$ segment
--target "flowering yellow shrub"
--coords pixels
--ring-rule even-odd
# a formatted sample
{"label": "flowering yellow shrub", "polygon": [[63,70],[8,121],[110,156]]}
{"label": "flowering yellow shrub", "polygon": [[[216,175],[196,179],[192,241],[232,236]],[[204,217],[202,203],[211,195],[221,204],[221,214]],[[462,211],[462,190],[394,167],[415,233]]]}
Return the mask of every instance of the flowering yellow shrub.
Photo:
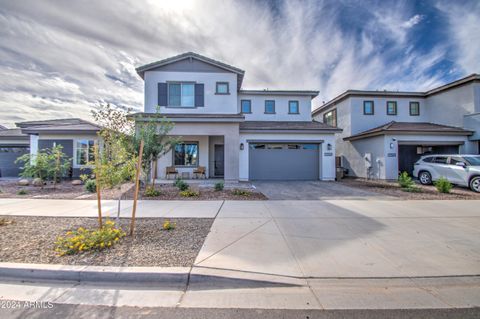
{"label": "flowering yellow shrub", "polygon": [[199,192],[197,192],[193,190],[184,190],[179,192],[180,196],[185,197],[195,197],[199,196]]}
{"label": "flowering yellow shrub", "polygon": [[125,236],[125,232],[120,228],[115,227],[115,223],[113,221],[107,220],[101,229],[89,230],[81,227],[74,231],[69,231],[63,236],[58,237],[55,243],[56,247],[55,251],[61,256],[79,253],[90,250],[101,250],[112,246]]}
{"label": "flowering yellow shrub", "polygon": [[171,230],[175,228],[176,227],[176,223],[173,223],[168,220],[166,220],[163,224],[163,229],[166,230]]}

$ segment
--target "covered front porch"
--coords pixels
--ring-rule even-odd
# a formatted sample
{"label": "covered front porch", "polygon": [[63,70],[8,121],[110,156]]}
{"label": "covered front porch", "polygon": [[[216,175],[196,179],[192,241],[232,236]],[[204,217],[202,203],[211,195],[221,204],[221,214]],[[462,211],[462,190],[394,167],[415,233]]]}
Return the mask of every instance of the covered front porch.
{"label": "covered front porch", "polygon": [[177,136],[181,141],[169,152],[160,158],[157,162],[157,178],[164,181],[173,180],[179,177],[185,180],[216,179],[220,180],[225,178],[225,140],[224,136],[214,135],[186,135],[184,136]]}

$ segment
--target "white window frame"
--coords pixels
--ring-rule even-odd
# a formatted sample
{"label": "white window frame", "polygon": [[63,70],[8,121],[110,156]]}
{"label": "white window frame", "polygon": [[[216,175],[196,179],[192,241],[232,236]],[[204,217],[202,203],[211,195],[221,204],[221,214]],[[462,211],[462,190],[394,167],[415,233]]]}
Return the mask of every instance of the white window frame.
{"label": "white window frame", "polygon": [[[196,82],[177,82],[171,81],[173,82],[167,82],[167,101],[168,107],[179,108],[195,108],[195,86]],[[170,86],[171,84],[175,84],[180,85],[180,105],[171,105],[170,102]],[[193,105],[189,106],[184,105],[183,90],[183,86],[186,85],[192,85],[193,87],[193,96],[192,94],[193,100]]]}
{"label": "white window frame", "polygon": [[[98,141],[96,139],[87,137],[88,138],[82,138],[74,139],[73,142],[73,168],[88,168],[93,166],[91,165],[83,165],[77,164],[77,148],[78,150],[77,143],[79,141],[93,141],[94,143],[94,145],[98,145]],[[88,155],[87,153],[87,159],[88,157],[89,153]],[[90,152],[90,150],[87,151]]]}

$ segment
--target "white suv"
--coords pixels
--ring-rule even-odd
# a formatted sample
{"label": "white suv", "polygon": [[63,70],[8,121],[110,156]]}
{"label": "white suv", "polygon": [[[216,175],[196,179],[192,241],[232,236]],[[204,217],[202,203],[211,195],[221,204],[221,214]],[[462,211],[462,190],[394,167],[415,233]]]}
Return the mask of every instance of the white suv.
{"label": "white suv", "polygon": [[480,155],[434,155],[422,156],[414,165],[413,176],[418,178],[421,184],[430,184],[441,177],[445,178],[453,184],[469,187],[476,192],[480,192]]}

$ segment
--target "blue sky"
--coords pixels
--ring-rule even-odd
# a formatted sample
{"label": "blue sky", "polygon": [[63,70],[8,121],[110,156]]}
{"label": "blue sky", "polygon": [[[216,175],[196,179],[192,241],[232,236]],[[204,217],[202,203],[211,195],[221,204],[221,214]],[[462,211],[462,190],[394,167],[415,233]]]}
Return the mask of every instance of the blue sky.
{"label": "blue sky", "polygon": [[143,102],[143,81],[136,75],[135,67],[187,51],[195,51],[246,70],[243,88],[298,89],[320,89],[320,96],[312,102],[315,107],[348,89],[395,90],[419,91],[426,90],[473,73],[480,73],[480,0],[380,1],[341,0],[333,1],[208,1],[179,0],[55,1],[0,1],[0,119],[0,123],[11,127],[15,121],[64,117],[89,117],[90,110],[100,103],[108,102],[119,107],[141,110]]}

